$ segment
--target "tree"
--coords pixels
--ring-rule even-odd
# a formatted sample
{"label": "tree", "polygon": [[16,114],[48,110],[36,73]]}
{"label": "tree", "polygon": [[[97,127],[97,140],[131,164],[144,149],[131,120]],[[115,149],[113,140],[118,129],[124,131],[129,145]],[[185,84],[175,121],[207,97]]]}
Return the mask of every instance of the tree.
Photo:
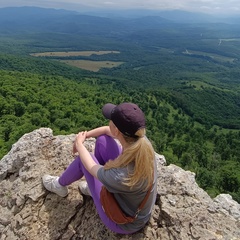
{"label": "tree", "polygon": [[215,185],[215,181],[213,172],[208,171],[206,168],[200,168],[198,171],[197,177],[199,185],[204,189],[210,188],[214,188]]}
{"label": "tree", "polygon": [[23,115],[24,115],[26,107],[25,106],[22,102],[16,102],[14,105],[15,112],[15,116],[20,117]]}
{"label": "tree", "polygon": [[240,169],[239,165],[235,162],[231,161],[228,161],[220,168],[219,173],[219,189],[220,187],[221,191],[232,192],[238,192],[240,188]]}
{"label": "tree", "polygon": [[177,155],[178,160],[180,159],[184,151],[186,151],[188,148],[188,144],[183,142],[184,141],[179,140],[178,141],[174,141],[171,145],[173,150],[173,154]]}

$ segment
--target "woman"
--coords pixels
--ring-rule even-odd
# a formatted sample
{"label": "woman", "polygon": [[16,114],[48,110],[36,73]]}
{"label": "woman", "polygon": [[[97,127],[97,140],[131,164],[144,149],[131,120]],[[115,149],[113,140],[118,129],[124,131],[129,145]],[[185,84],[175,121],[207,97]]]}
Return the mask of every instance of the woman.
{"label": "woman", "polygon": [[[117,233],[124,234],[131,234],[143,228],[149,219],[155,202],[157,190],[156,192],[156,170],[154,149],[149,141],[145,136],[145,119],[144,114],[140,108],[135,104],[131,103],[123,103],[117,106],[109,103],[102,108],[103,115],[109,120],[109,126],[105,126],[88,131],[84,131],[77,134],[74,144],[73,152],[78,152],[79,156],[72,162],[60,178],[55,176],[43,175],[43,183],[46,189],[64,197],[68,194],[67,185],[82,178],[84,176],[86,180],[85,185],[81,180],[80,191],[84,194],[91,195],[95,204],[99,215],[104,224],[111,230]],[[107,217],[102,207],[100,200],[100,193],[102,185],[106,187],[108,191],[113,193],[122,210],[129,216],[133,216],[147,193],[149,188],[151,188],[151,192],[145,205],[134,222],[121,225],[114,222]],[[94,155],[88,152],[83,144],[85,139],[90,137],[97,137]],[[114,138],[120,142],[121,146],[118,145]]]}

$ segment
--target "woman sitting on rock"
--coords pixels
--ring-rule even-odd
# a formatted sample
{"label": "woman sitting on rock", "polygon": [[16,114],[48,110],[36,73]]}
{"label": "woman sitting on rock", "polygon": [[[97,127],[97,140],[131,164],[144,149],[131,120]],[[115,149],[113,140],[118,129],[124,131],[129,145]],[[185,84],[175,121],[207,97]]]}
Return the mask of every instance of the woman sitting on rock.
{"label": "woman sitting on rock", "polygon": [[[73,151],[79,154],[60,177],[47,175],[43,175],[43,183],[46,189],[57,194],[62,197],[67,196],[68,192],[67,186],[85,176],[86,181],[81,181],[79,186],[80,190],[83,194],[92,196],[95,205],[98,213],[103,223],[111,230],[117,233],[124,234],[131,234],[143,228],[150,218],[153,207],[155,203],[157,190],[156,181],[156,167],[154,150],[151,144],[145,135],[145,117],[143,112],[136,104],[130,103],[123,103],[119,105],[115,105],[108,103],[102,109],[103,115],[109,120],[109,126],[104,126],[88,131],[84,131],[77,134],[74,144]],[[122,210],[127,216],[136,216],[133,222],[123,224],[119,224],[115,222],[108,217],[103,209],[100,197],[102,186],[105,186],[108,191],[113,193],[114,197]],[[97,137],[94,154],[89,153],[83,144],[85,139],[90,137]],[[143,201],[145,202],[139,214],[137,210]],[[121,146],[113,139],[115,138],[120,142]]]}

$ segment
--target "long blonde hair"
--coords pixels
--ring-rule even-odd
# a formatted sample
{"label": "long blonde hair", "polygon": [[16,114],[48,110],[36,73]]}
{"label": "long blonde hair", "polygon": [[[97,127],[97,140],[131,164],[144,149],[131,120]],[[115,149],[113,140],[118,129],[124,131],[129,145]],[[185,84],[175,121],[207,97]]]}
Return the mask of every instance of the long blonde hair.
{"label": "long blonde hair", "polygon": [[147,181],[146,190],[150,187],[153,182],[154,166],[154,158],[155,154],[152,145],[149,140],[145,136],[145,128],[143,128],[138,130],[135,134],[139,138],[134,138],[123,135],[124,139],[129,145],[118,158],[108,161],[103,168],[107,169],[123,167],[127,166],[129,163],[134,162],[134,171],[131,173],[129,173],[129,177],[125,178],[123,184],[127,186],[132,187],[138,183],[145,181]]}

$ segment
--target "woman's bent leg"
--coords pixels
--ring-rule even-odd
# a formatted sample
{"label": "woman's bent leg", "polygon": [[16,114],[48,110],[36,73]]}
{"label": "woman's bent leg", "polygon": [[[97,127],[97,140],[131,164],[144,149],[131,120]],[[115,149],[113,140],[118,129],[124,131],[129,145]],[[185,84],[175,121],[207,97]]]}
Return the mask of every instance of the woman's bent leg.
{"label": "woman's bent leg", "polygon": [[95,146],[95,150],[94,154],[100,164],[103,165],[108,161],[111,159],[112,160],[116,158],[121,154],[122,150],[120,145],[111,137],[107,135],[102,135],[97,138]]}
{"label": "woman's bent leg", "polygon": [[81,169],[81,164],[82,164],[80,159],[79,156],[74,159],[74,160],[62,174],[58,181],[60,185],[65,186],[69,185],[74,182],[82,178],[83,176],[82,167]]}
{"label": "woman's bent leg", "polygon": [[[104,165],[108,160],[117,158],[121,152],[121,148],[112,137],[106,135],[102,135],[97,138],[95,146],[95,156],[100,164]],[[83,177],[83,173],[81,167],[81,162],[79,157],[76,157],[75,159],[68,167],[63,173],[59,179],[59,181],[60,185],[65,186],[69,185],[74,182],[82,178]]]}

